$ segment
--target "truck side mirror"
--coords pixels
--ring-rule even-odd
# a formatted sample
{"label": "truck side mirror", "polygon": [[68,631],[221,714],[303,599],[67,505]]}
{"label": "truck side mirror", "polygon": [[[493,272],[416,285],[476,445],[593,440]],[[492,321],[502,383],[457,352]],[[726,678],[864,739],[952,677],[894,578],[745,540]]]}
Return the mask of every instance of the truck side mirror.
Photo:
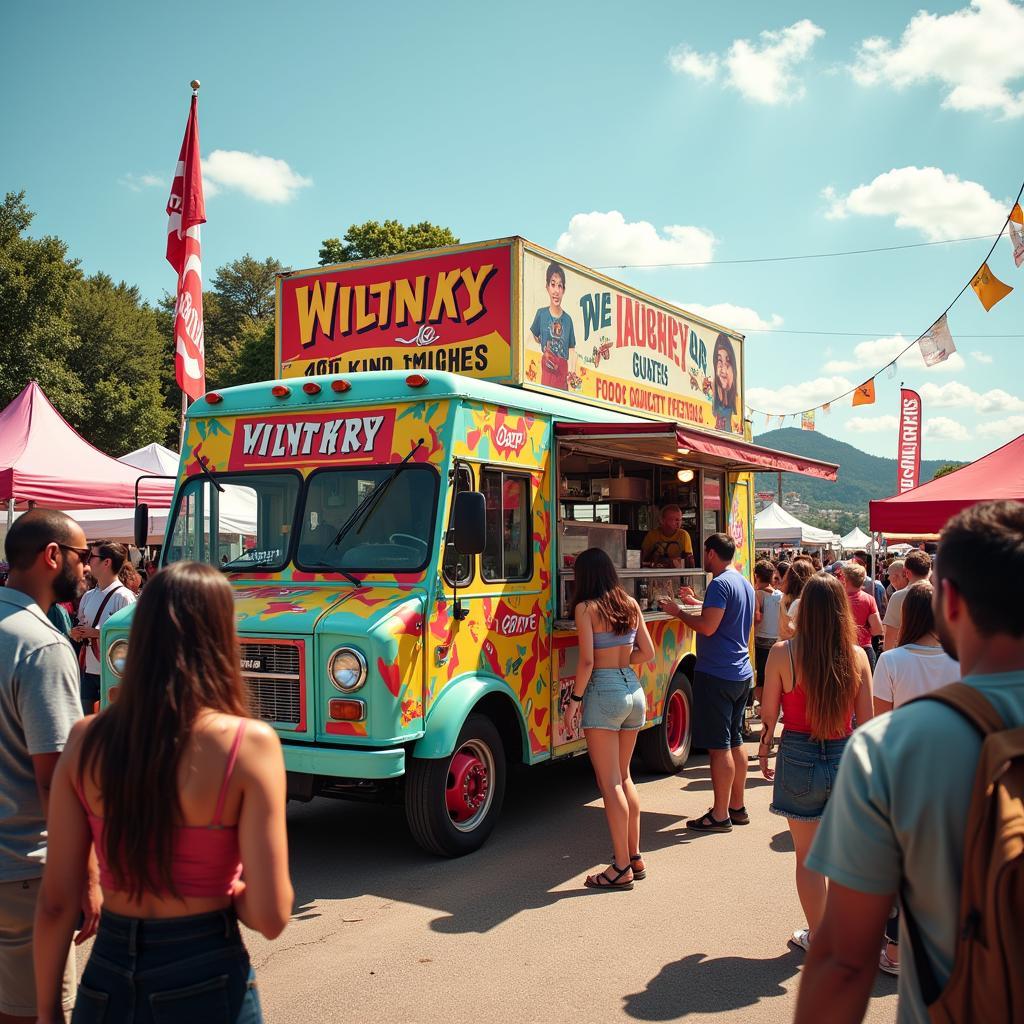
{"label": "truck side mirror", "polygon": [[134,526],[134,536],[135,546],[141,550],[147,546],[149,531],[149,511],[147,503],[142,503],[137,505],[135,509]]}
{"label": "truck side mirror", "polygon": [[452,540],[455,550],[460,554],[478,554],[484,551],[486,538],[486,505],[483,493],[476,491],[463,491],[455,494],[452,524]]}

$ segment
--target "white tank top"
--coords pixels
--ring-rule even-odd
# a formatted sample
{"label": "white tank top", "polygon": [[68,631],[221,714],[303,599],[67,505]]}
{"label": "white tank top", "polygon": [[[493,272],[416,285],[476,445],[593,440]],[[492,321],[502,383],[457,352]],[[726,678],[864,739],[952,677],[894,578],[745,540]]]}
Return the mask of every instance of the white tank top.
{"label": "white tank top", "polygon": [[764,592],[758,593],[763,594],[761,608],[762,618],[760,622],[756,624],[755,633],[755,638],[768,639],[779,639],[779,618],[783,594],[780,590],[776,590],[772,593]]}

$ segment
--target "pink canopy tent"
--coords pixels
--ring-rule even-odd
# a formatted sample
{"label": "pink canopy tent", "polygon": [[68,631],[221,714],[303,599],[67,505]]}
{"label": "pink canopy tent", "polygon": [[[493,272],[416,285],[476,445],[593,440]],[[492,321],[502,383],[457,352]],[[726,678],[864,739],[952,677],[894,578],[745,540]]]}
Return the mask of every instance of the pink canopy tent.
{"label": "pink canopy tent", "polygon": [[918,537],[938,533],[949,519],[964,508],[983,502],[1001,500],[1024,501],[1024,434],[976,461],[900,495],[870,502],[870,524],[872,531]]}
{"label": "pink canopy tent", "polygon": [[[135,483],[141,474],[139,470],[106,455],[84,440],[56,411],[34,380],[0,414],[0,500],[10,508],[26,509],[30,503],[46,507],[69,510],[108,507],[133,507],[135,503]],[[173,491],[173,480],[146,480],[139,486],[139,499],[157,508],[169,507]]]}

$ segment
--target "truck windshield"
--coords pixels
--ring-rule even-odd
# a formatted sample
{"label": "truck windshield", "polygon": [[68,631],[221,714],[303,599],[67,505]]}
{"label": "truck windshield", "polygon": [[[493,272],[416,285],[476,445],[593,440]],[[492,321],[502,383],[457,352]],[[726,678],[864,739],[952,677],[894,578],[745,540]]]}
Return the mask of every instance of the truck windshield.
{"label": "truck windshield", "polygon": [[226,569],[271,571],[283,568],[288,559],[291,533],[301,486],[299,473],[250,473],[246,474],[217,474],[216,479],[222,490],[218,490],[205,475],[192,476],[182,488],[173,520],[166,533],[164,564],[186,560],[203,561]]}
{"label": "truck windshield", "polygon": [[437,500],[438,474],[432,467],[412,463],[395,476],[365,517],[358,520],[338,539],[339,530],[366,495],[394,472],[394,466],[317,470],[308,480],[295,561],[300,568],[329,571],[350,570],[394,572],[413,572],[425,568],[429,559]]}

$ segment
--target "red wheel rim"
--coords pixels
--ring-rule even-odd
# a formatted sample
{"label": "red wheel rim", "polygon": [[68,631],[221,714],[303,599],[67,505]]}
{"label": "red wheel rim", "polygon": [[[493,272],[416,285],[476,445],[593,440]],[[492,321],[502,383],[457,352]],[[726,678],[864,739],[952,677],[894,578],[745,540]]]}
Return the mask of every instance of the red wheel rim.
{"label": "red wheel rim", "polygon": [[491,765],[488,750],[478,748],[477,744],[469,743],[454,754],[449,766],[445,793],[446,807],[452,822],[462,830],[474,827],[490,806],[491,790]]}
{"label": "red wheel rim", "polygon": [[675,690],[669,697],[666,713],[666,733],[667,743],[670,753],[677,754],[683,748],[687,733],[688,713],[685,698],[680,690]]}

